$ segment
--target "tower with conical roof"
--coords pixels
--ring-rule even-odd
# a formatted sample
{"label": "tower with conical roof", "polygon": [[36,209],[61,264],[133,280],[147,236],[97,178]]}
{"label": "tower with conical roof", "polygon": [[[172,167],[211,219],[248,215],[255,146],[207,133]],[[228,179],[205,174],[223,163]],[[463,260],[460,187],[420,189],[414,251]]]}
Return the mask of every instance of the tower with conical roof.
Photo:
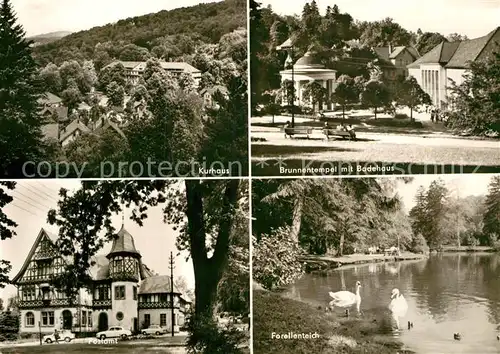
{"label": "tower with conical roof", "polygon": [[106,257],[109,259],[109,277],[111,280],[112,312],[110,320],[110,325],[121,326],[132,331],[137,328],[137,295],[138,283],[140,280],[140,263],[141,255],[136,249],[132,235],[126,230],[125,230],[123,223],[122,226],[113,242],[111,250]]}

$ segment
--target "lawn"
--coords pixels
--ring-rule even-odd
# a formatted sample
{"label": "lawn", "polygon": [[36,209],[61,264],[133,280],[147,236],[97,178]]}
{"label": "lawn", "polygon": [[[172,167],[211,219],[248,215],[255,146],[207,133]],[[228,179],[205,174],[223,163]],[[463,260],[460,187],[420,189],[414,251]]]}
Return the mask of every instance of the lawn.
{"label": "lawn", "polygon": [[[290,354],[313,353],[372,354],[408,354],[413,352],[402,349],[402,344],[388,334],[391,332],[390,322],[386,319],[382,311],[363,313],[360,317],[342,318],[332,313],[295,300],[282,298],[279,294],[262,290],[254,290],[253,295],[254,323],[253,327],[254,349],[254,354]],[[297,333],[318,333],[320,338],[312,339],[278,339],[272,338],[273,334],[286,334],[290,332]]]}

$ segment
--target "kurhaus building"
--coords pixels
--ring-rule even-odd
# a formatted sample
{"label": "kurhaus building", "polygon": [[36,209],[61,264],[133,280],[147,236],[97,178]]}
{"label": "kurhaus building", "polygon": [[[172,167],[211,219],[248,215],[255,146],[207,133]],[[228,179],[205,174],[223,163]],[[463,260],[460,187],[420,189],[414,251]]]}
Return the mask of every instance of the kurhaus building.
{"label": "kurhaus building", "polygon": [[55,245],[57,236],[41,229],[19,273],[11,280],[18,290],[20,315],[20,333],[49,333],[57,329],[66,329],[76,332],[95,332],[105,330],[112,326],[120,326],[135,331],[146,328],[152,324],[160,325],[172,330],[172,294],[173,296],[174,330],[183,325],[190,310],[191,302],[175,287],[171,292],[170,277],[155,274],[144,264],[140,253],[136,250],[132,235],[122,226],[112,244],[111,250],[106,256],[97,256],[93,259],[90,273],[93,283],[90,289],[79,289],[76,300],[72,302],[61,292],[57,291],[51,283],[52,279],[64,271],[64,266],[73,260],[59,254]]}

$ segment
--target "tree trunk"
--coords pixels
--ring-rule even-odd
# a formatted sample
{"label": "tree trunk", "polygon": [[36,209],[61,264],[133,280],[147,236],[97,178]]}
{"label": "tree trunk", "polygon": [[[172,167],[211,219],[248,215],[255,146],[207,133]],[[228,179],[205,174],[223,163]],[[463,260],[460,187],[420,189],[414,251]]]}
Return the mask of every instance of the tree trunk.
{"label": "tree trunk", "polygon": [[342,107],[342,116],[344,120],[345,118],[345,104],[343,104]]}
{"label": "tree trunk", "polygon": [[375,107],[374,110],[375,119],[377,119],[377,107]]}
{"label": "tree trunk", "polygon": [[204,220],[203,191],[203,187],[200,180],[187,180],[185,183],[186,189],[188,228],[190,247],[190,253],[192,258],[195,278],[195,315],[212,318],[217,301],[217,288],[228,262],[228,258],[230,242],[230,235],[233,223],[234,210],[237,203],[239,180],[230,180],[225,183],[225,190],[224,194],[222,215],[228,216],[221,219],[219,223],[219,229],[212,258],[208,258],[206,244],[206,232]]}
{"label": "tree trunk", "polygon": [[303,204],[303,198],[299,197],[295,199],[294,203],[294,207],[292,219],[291,233],[290,234],[291,238],[294,242],[298,244],[299,242],[299,236],[301,225],[302,216]]}
{"label": "tree trunk", "polygon": [[410,120],[413,121],[413,109],[414,108],[410,107]]}
{"label": "tree trunk", "polygon": [[344,232],[342,231],[341,233],[339,245],[339,256],[343,256],[344,239]]}

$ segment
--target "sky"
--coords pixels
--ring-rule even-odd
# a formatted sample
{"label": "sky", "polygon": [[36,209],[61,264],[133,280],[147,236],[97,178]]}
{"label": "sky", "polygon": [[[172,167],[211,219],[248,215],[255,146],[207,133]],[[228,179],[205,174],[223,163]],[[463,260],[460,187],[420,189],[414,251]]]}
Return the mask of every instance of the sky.
{"label": "sky", "polygon": [[[500,0],[316,0],[321,13],[324,14],[326,7],[337,4],[341,13],[349,13],[355,20],[370,21],[380,20],[388,17],[392,18],[404,28],[416,32],[419,27],[424,32],[438,32],[446,36],[452,33],[466,34],[470,39],[483,36],[500,26]],[[304,4],[313,0],[257,0],[264,6],[271,5],[275,13],[287,15],[301,14]]]}
{"label": "sky", "polygon": [[397,192],[401,196],[406,211],[409,211],[415,204],[414,198],[419,187],[423,186],[427,189],[431,183],[439,178],[443,180],[447,188],[453,193],[461,198],[462,198],[472,195],[476,196],[488,194],[488,186],[491,180],[491,175],[483,174],[467,174],[459,175],[455,174],[451,175],[435,175],[430,174],[426,175],[413,176],[413,182],[406,184],[398,181]]}
{"label": "sky", "polygon": [[19,21],[23,26],[28,36],[59,31],[67,31],[74,32],[108,24],[123,19],[177,8],[193,6],[202,3],[217,2],[221,0],[144,0],[138,1],[128,0],[16,0],[12,2]]}
{"label": "sky", "polygon": [[[57,233],[59,229],[46,223],[48,209],[56,208],[59,188],[63,187],[70,190],[78,189],[80,182],[76,180],[26,180],[17,182],[16,190],[7,192],[14,197],[14,201],[10,203],[3,209],[9,218],[17,222],[18,226],[14,231],[18,234],[11,239],[0,241],[0,259],[5,259],[11,261],[12,269],[8,277],[13,278],[22,266],[39,232],[42,227],[51,232]],[[139,227],[134,221],[130,220],[131,209],[126,211],[124,215],[124,222],[125,228],[134,238],[136,249],[141,253],[144,264],[161,275],[170,275],[170,270],[168,266],[168,257],[172,251],[175,258],[174,278],[182,275],[190,288],[194,290],[194,274],[191,260],[186,261],[187,251],[182,252],[177,256],[178,251],[174,244],[177,234],[170,225],[164,223],[161,207],[151,208],[145,221],[143,227]],[[0,289],[0,296],[7,304],[7,299],[16,293],[16,288],[10,284],[4,289]],[[112,217],[113,226],[118,230],[122,223],[122,214]],[[99,254],[107,254],[112,246],[109,242]]]}

